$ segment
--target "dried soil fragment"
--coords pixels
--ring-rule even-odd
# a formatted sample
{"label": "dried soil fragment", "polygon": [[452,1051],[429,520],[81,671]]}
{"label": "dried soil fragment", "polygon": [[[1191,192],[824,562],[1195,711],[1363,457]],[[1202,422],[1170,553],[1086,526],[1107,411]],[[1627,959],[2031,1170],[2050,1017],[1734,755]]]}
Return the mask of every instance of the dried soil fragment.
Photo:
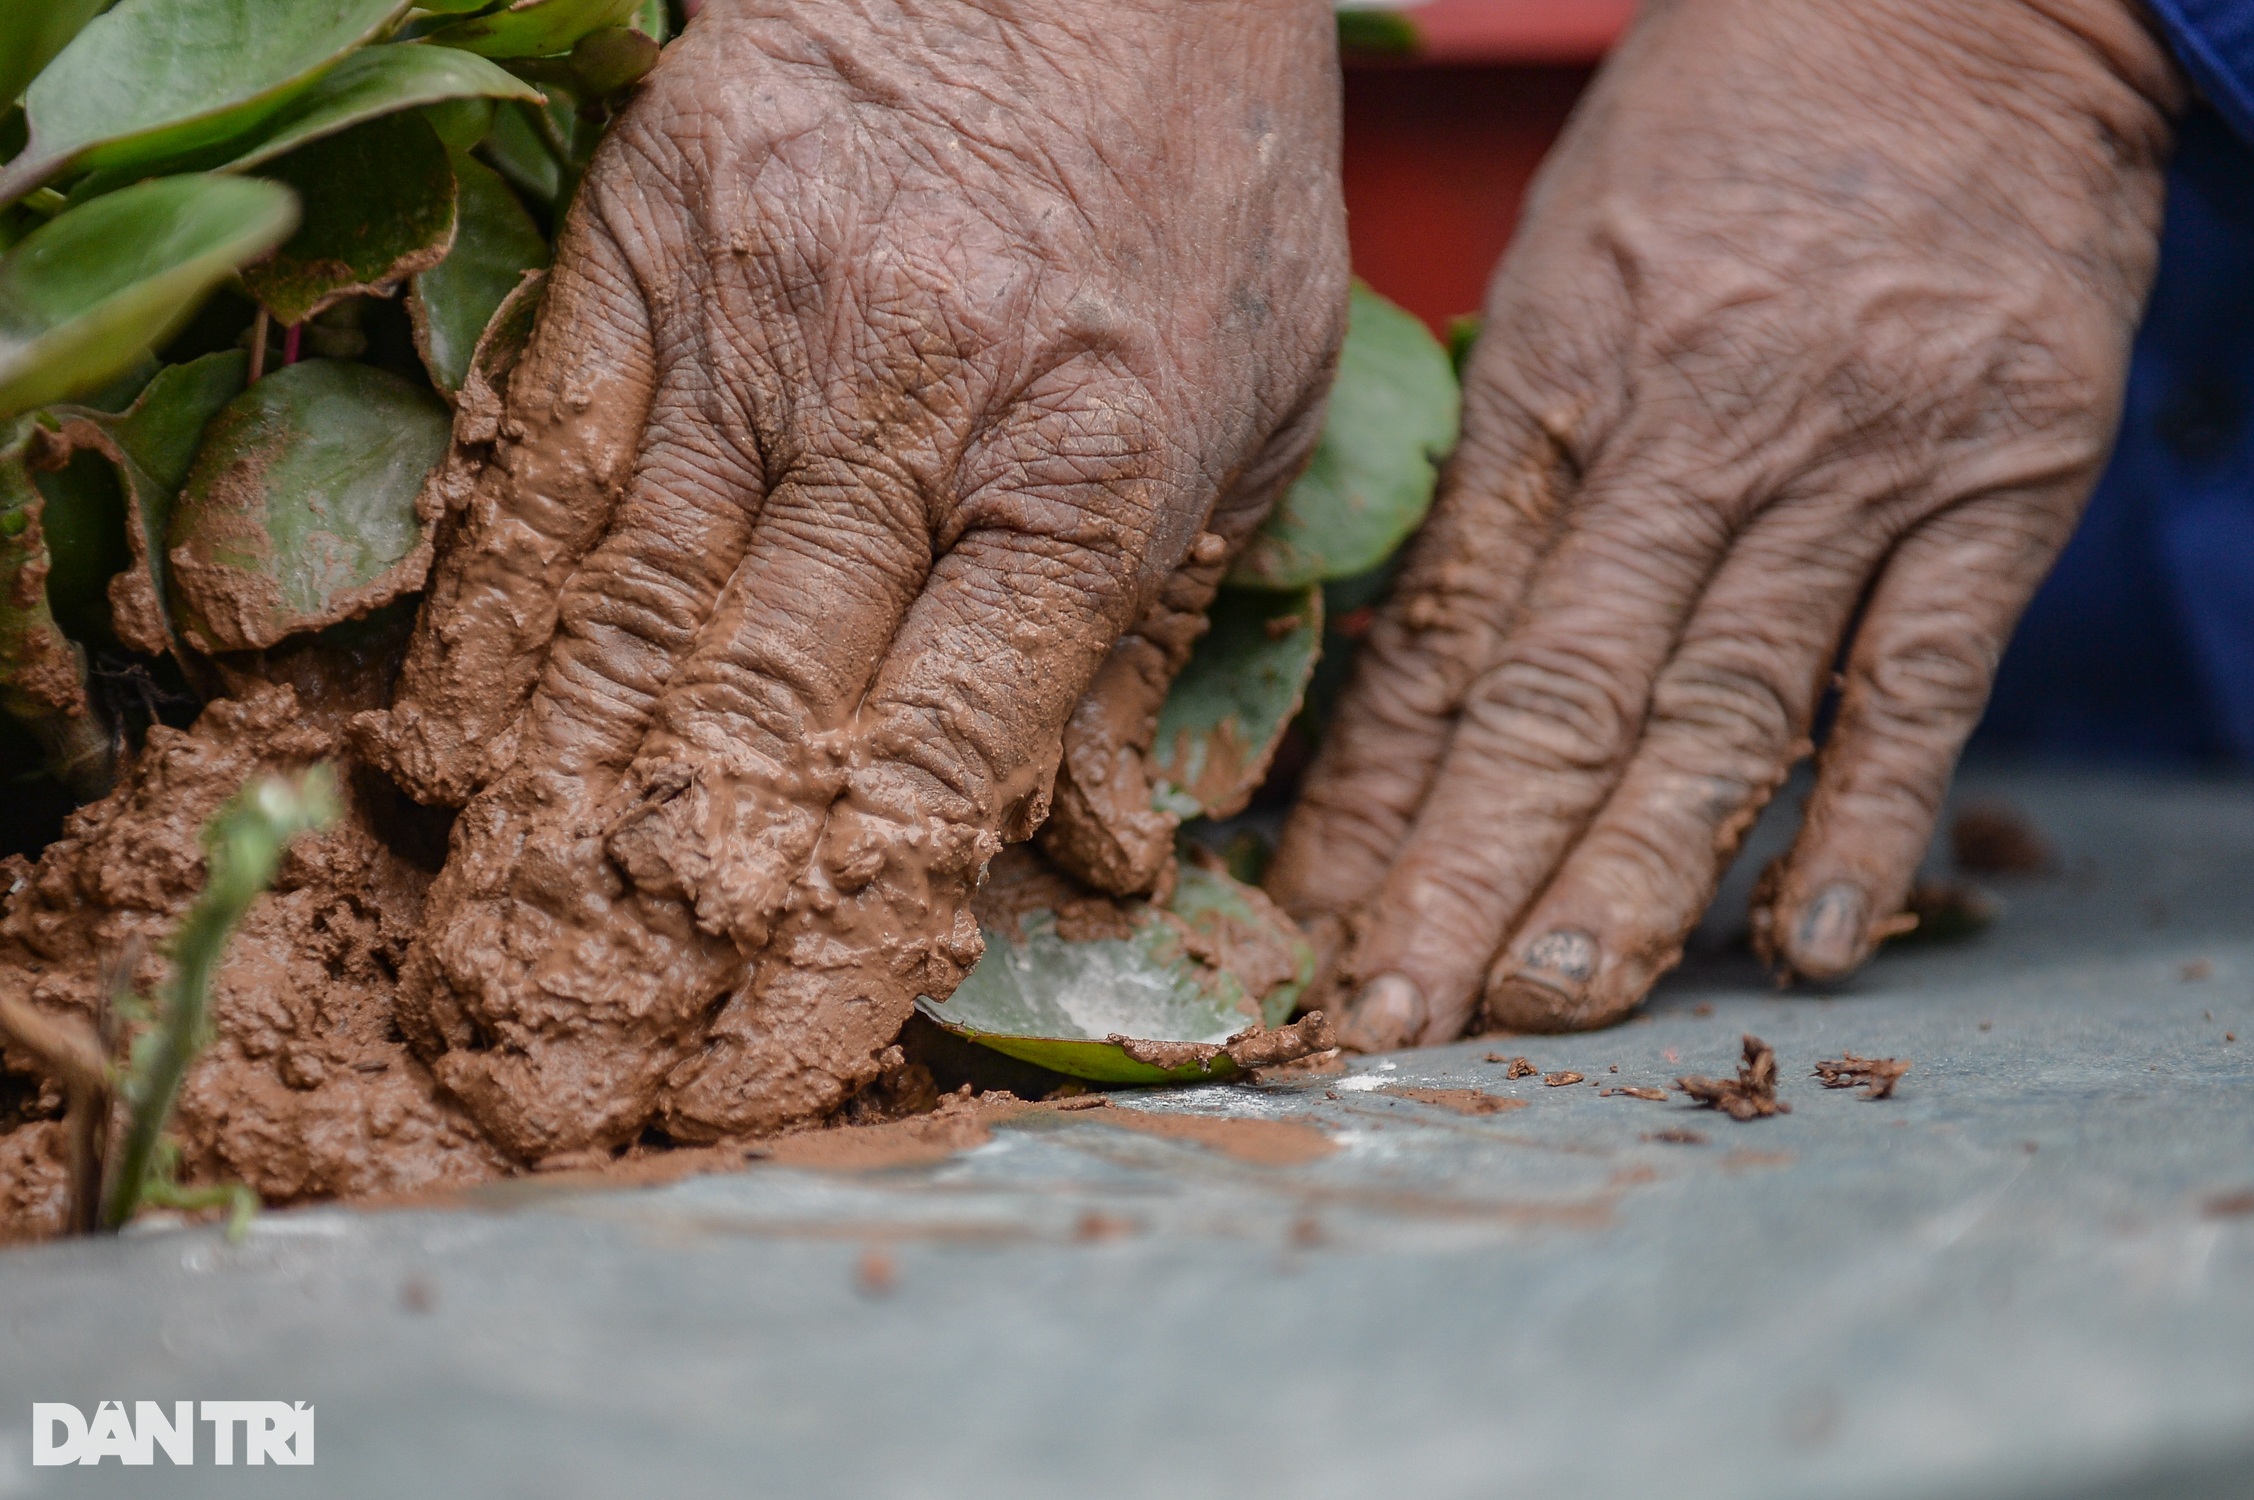
{"label": "dried soil fragment", "polygon": [[1994,923],[2000,911],[1994,898],[1967,882],[1951,880],[1919,880],[1906,895],[1903,912],[1879,928],[1884,938],[1911,937],[1920,942],[1950,942],[1974,936]]}
{"label": "dried soil fragment", "polygon": [[1470,1088],[1431,1088],[1393,1087],[1382,1092],[1433,1105],[1461,1115],[1474,1117],[1492,1115],[1526,1107],[1526,1100],[1492,1095],[1482,1090]]}
{"label": "dried soil fragment", "polygon": [[1615,1087],[1600,1090],[1600,1097],[1623,1096],[1656,1102],[1664,1102],[1667,1096],[1663,1089],[1640,1087]]}
{"label": "dried soil fragment", "polygon": [[1524,1056],[1508,1057],[1499,1053],[1488,1053],[1485,1058],[1486,1062],[1499,1064],[1508,1063],[1506,1078],[1513,1080],[1524,1077],[1534,1076],[1540,1071]]}
{"label": "dried soil fragment", "polygon": [[2022,810],[2000,802],[1983,802],[1966,807],[1952,825],[1952,848],[1956,868],[1970,874],[2001,875],[2040,875],[2056,868],[2055,850]]}
{"label": "dried soil fragment", "polygon": [[1584,1075],[1571,1071],[1559,1071],[1545,1074],[1543,1080],[1545,1086],[1554,1088],[1585,1082]]}
{"label": "dried soil fragment", "polygon": [[1676,1128],[1643,1133],[1641,1139],[1649,1142],[1686,1145],[1705,1145],[1709,1139],[1704,1133],[1693,1130]]}
{"label": "dried soil fragment", "polygon": [[1818,1061],[1813,1072],[1826,1089],[1842,1089],[1863,1086],[1867,1101],[1891,1097],[1897,1081],[1910,1070],[1911,1061],[1907,1059],[1861,1057],[1850,1052],[1837,1059]]}
{"label": "dried soil fragment", "polygon": [[1743,1058],[1736,1079],[1719,1079],[1700,1076],[1678,1077],[1676,1086],[1703,1106],[1720,1110],[1740,1122],[1790,1112],[1789,1104],[1776,1098],[1777,1065],[1773,1049],[1754,1035],[1742,1035]]}
{"label": "dried soil fragment", "polygon": [[1300,1121],[1252,1119],[1222,1116],[1179,1114],[1113,1108],[1090,1116],[1098,1123],[1152,1135],[1186,1141],[1251,1164],[1273,1166],[1297,1165],[1330,1156],[1339,1148],[1322,1130]]}

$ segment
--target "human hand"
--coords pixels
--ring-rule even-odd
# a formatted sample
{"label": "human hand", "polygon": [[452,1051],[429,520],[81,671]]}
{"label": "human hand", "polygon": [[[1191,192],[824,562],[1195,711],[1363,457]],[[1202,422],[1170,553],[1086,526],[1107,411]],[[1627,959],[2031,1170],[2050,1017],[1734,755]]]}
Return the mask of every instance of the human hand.
{"label": "human hand", "polygon": [[1467,377],[1464,437],[1284,835],[1268,886],[1291,912],[1323,930],[1351,1044],[1372,1051],[1485,1029],[1567,1030],[1619,1020],[1674,962],[1749,824],[1801,755],[1844,640],[1839,698],[1803,829],[1756,896],[1755,941],[1780,970],[1825,982],[1852,972],[1890,929],[2012,626],[2067,538],[2111,445],[2132,334],[2153,269],[2171,115],[2183,88],[2159,45],[2123,0],[1879,0],[1859,6],[1774,6],[1755,0],[1674,0],[1647,6],[1546,163],[1494,287]]}
{"label": "human hand", "polygon": [[438,1076],[508,1151],[529,1160],[625,1143],[652,1122],[678,1139],[709,1139],[821,1116],[874,1076],[918,993],[945,998],[981,951],[967,899],[990,856],[1043,822],[1065,723],[1115,642],[1149,612],[1202,608],[1234,550],[1311,450],[1344,315],[1346,280],[1332,12],[1312,0],[1148,1],[1094,13],[1046,0],[841,5],[711,0],[613,129],[579,189],[531,345],[511,376],[497,443],[440,534],[439,559],[393,708],[356,726],[360,745],[421,801],[464,805],[402,984],[401,1021]]}

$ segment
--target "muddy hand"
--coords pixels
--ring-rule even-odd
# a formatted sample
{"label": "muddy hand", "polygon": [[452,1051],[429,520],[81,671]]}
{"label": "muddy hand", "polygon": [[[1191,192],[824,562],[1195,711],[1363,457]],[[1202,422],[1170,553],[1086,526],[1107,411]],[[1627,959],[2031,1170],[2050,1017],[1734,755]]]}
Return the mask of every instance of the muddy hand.
{"label": "muddy hand", "polygon": [[2151,276],[2177,77],[2133,7],[2121,0],[1881,0],[1858,6],[1774,6],[1755,0],[1673,0],[1646,6],[1544,169],[1492,293],[1468,374],[1464,439],[1283,841],[1270,887],[1293,912],[1327,930],[1353,1041],[1366,1048],[1449,1040],[1470,1027],[1559,1031],[1618,1020],[1673,963],[1745,830],[1799,756],[1844,644],[1840,698],[1802,833],[1759,897],[1755,931],[1780,969],[1825,981],[1865,961],[1903,894],[2011,627],[2067,537],[2110,446],[2132,331]]}
{"label": "muddy hand", "polygon": [[612,131],[577,196],[531,347],[511,377],[498,444],[443,534],[431,593],[393,710],[360,725],[362,744],[420,798],[466,804],[404,985],[403,1020],[444,1081],[509,1149],[528,1159],[624,1142],[651,1122],[690,1139],[769,1127],[826,1112],[872,1074],[918,993],[946,996],[981,948],[965,902],[988,857],[1042,821],[1067,719],[1110,649],[1178,573],[1206,567],[1244,492],[1297,465],[1313,436],[1346,296],[1331,12],[1312,0],[1215,6],[1170,0],[1107,10],[1099,27],[1068,0],[915,5],[711,0]]}

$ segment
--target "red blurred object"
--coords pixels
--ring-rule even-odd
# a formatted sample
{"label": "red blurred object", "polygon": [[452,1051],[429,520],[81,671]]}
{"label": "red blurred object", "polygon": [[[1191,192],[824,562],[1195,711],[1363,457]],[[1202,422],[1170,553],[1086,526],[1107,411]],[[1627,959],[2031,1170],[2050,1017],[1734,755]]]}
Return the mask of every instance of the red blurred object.
{"label": "red blurred object", "polygon": [[1633,10],[1632,0],[1433,0],[1405,11],[1421,38],[1418,54],[1405,59],[1347,59],[1345,88],[1344,182],[1355,271],[1441,332],[1451,317],[1480,308],[1489,276],[1515,226],[1526,187],[1604,51],[1616,40]]}

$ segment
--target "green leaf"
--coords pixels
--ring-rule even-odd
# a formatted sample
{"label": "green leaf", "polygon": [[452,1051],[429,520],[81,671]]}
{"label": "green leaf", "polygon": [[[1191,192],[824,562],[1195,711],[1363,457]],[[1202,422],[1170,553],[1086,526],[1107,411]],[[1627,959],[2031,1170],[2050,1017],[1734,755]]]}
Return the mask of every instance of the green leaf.
{"label": "green leaf", "polygon": [[101,10],[106,0],[17,0],[0,8],[0,107],[14,103],[43,68]]}
{"label": "green leaf", "polygon": [[1410,17],[1390,9],[1357,7],[1338,9],[1336,18],[1339,46],[1342,53],[1384,56],[1404,56],[1416,53],[1421,43],[1419,32]]}
{"label": "green leaf", "polygon": [[310,142],[399,111],[456,100],[509,99],[544,102],[539,90],[485,59],[457,49],[408,43],[368,48],[349,57],[273,119],[257,140],[229,161],[225,170],[243,170],[265,163]]}
{"label": "green leaf", "polygon": [[1350,305],[1349,328],[1321,439],[1310,463],[1236,562],[1229,582],[1264,588],[1291,588],[1366,571],[1383,561],[1421,521],[1430,506],[1439,463],[1454,445],[1459,413],[1458,387],[1446,352],[1415,317],[1356,281]]}
{"label": "green leaf", "polygon": [[670,17],[666,0],[643,0],[631,23],[635,29],[662,45],[669,39]]}
{"label": "green leaf", "polygon": [[[1044,869],[1028,849],[1007,851],[991,868],[980,919],[987,952],[946,1003],[918,1003],[943,1028],[998,1051],[1076,1077],[1121,1084],[1181,1082],[1232,1077],[1240,1068],[1219,1046],[1256,1024],[1280,1025],[1313,975],[1314,953],[1299,932],[1262,894],[1195,860],[1180,861],[1174,891],[1164,907],[1092,896]],[[1200,1043],[1176,1061],[1141,1043]]]}
{"label": "green leaf", "polygon": [[187,643],[203,653],[266,648],[291,635],[361,615],[421,585],[430,552],[416,500],[427,476],[447,451],[450,423],[445,407],[427,392],[372,366],[310,359],[269,374],[234,400],[212,422],[173,512],[168,537],[179,628]]}
{"label": "green leaf", "polygon": [[429,124],[416,114],[388,115],[309,145],[270,165],[266,174],[296,189],[303,204],[303,223],[270,259],[245,271],[244,286],[284,325],[300,323],[345,297],[379,291],[441,263],[451,245],[456,223],[456,179],[451,159]]}
{"label": "green leaf", "polygon": [[1276,748],[1298,710],[1322,642],[1323,596],[1319,587],[1289,593],[1224,588],[1209,611],[1210,624],[1163,704],[1150,760],[1164,808],[1225,818],[1242,809],[1261,782]]}
{"label": "green leaf", "polygon": [[24,96],[30,131],[28,147],[0,173],[0,204],[14,200],[67,168],[119,167],[170,160],[248,133],[274,115],[347,54],[379,35],[407,8],[405,0],[126,0],[90,23],[34,81]]}
{"label": "green leaf", "polygon": [[453,248],[439,265],[415,278],[408,300],[416,344],[435,385],[451,397],[461,389],[476,343],[502,302],[521,283],[524,273],[548,264],[549,246],[528,213],[496,171],[471,158],[457,155],[453,164],[459,182],[458,221]]}
{"label": "green leaf", "polygon": [[[161,369],[123,413],[68,406],[49,408],[41,420],[52,429],[46,441],[52,450],[72,453],[72,468],[95,459],[106,460],[111,471],[104,495],[81,494],[69,503],[105,507],[86,521],[73,520],[69,525],[104,530],[120,529],[127,568],[119,572],[115,551],[105,552],[101,577],[107,580],[107,629],[101,631],[144,653],[159,654],[175,648],[167,611],[160,602],[169,596],[166,544],[172,506],[212,417],[244,387],[248,357],[243,351],[225,351]],[[65,499],[42,478],[41,488],[48,497],[47,527],[58,569],[49,586],[51,601],[67,629],[82,641],[98,634],[71,622],[77,608],[57,537],[65,527],[59,510]],[[99,607],[99,590],[87,589],[89,607]]]}
{"label": "green leaf", "polygon": [[530,114],[541,106],[508,104],[498,107],[490,131],[478,148],[483,158],[496,168],[515,188],[544,205],[553,205],[563,189],[564,169],[556,154],[546,146]]}
{"label": "green leaf", "polygon": [[0,708],[36,738],[48,769],[83,801],[105,793],[112,782],[119,748],[115,735],[97,713],[86,689],[86,653],[61,628],[50,607],[48,583],[53,564],[43,523],[46,500],[27,463],[27,451],[36,440],[29,424],[22,424],[0,456]]}
{"label": "green leaf", "polygon": [[96,388],[163,341],[221,279],[282,240],[297,217],[287,191],[270,183],[206,176],[159,179],[117,192],[61,214],[0,259],[0,417]]}
{"label": "green leaf", "polygon": [[566,52],[583,36],[602,28],[625,25],[635,16],[642,0],[519,0],[505,8],[431,31],[426,40],[492,57],[541,57]]}

